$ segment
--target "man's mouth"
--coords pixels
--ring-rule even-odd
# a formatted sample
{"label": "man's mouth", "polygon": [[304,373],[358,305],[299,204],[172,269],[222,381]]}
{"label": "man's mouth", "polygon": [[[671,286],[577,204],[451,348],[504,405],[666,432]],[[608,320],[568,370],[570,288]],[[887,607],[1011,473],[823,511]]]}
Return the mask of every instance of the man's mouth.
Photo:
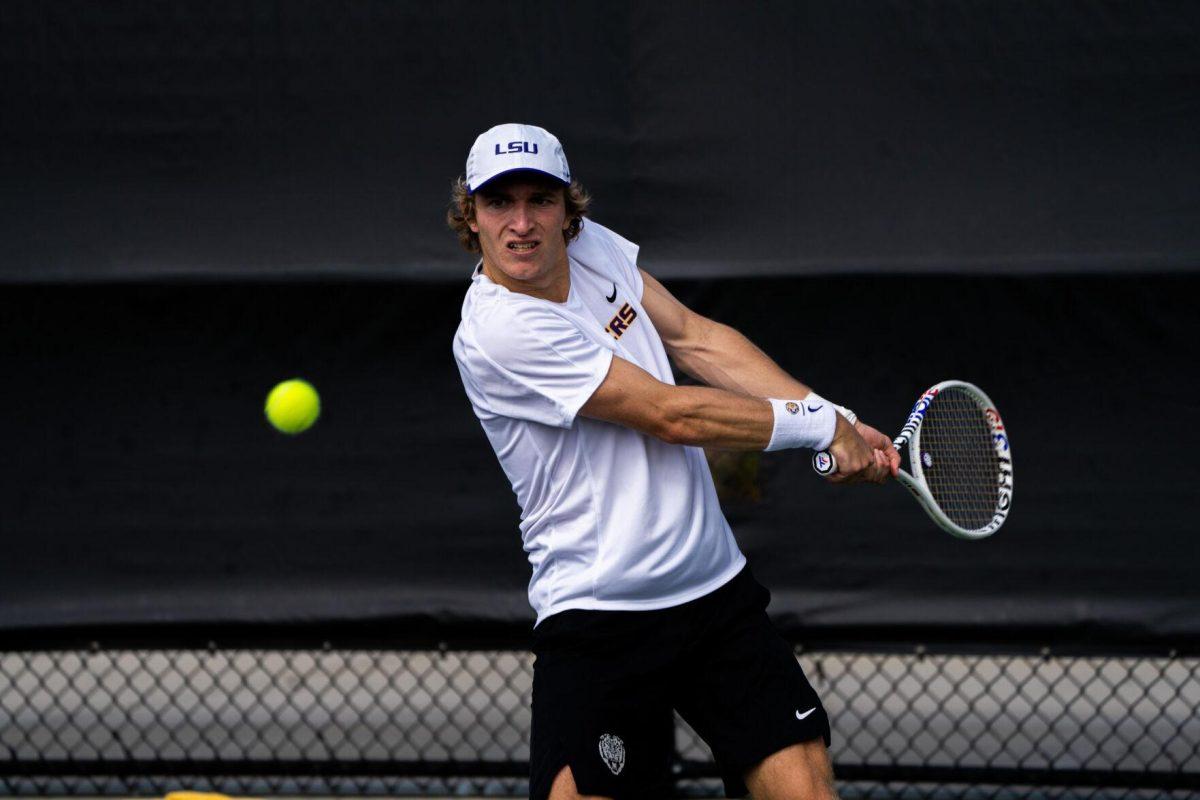
{"label": "man's mouth", "polygon": [[527,253],[532,251],[538,246],[539,242],[537,241],[525,241],[521,242],[510,242],[507,244],[507,248],[517,253]]}

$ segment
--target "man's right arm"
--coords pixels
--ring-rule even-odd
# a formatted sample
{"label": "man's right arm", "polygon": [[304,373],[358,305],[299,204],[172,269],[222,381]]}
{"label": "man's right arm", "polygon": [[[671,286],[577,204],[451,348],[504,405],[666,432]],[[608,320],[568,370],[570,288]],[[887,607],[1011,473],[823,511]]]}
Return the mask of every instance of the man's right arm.
{"label": "man's right arm", "polygon": [[614,356],[606,378],[579,411],[583,415],[629,427],[669,443],[741,450],[763,450],[771,439],[774,421],[771,405],[766,400],[711,387],[670,385],[660,381],[630,361]]}
{"label": "man's right arm", "polygon": [[[721,389],[701,386],[674,386],[660,381],[630,361],[614,356],[606,378],[579,411],[584,416],[626,426],[669,443],[735,450],[763,450],[771,440],[774,428],[774,413],[770,401]],[[887,473],[886,457],[868,447],[841,414],[836,414],[836,428],[830,449],[843,467],[847,482],[866,480],[882,483]]]}

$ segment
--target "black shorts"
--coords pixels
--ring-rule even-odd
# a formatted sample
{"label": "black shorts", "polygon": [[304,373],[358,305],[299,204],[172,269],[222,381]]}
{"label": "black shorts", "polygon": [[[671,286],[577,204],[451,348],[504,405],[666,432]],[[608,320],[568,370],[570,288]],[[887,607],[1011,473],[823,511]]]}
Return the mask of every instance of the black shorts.
{"label": "black shorts", "polygon": [[617,798],[665,797],[673,795],[671,766],[674,749],[674,708],[711,747],[729,797],[745,796],[744,773],[767,756],[795,743],[821,738],[830,742],[828,716],[795,658],[792,647],[774,630],[765,612],[770,593],[755,581],[747,567],[728,583],[707,595],[677,607],[647,611],[564,611],[550,617],[535,628],[530,791],[532,800],[545,800],[561,767],[570,765],[579,793]]}

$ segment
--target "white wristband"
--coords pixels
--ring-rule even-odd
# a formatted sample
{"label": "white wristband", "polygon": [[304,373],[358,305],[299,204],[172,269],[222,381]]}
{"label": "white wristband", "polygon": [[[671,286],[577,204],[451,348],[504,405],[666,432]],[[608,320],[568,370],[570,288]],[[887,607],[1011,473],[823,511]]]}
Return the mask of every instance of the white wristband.
{"label": "white wristband", "polygon": [[770,451],[793,448],[810,448],[823,451],[831,444],[836,426],[836,412],[833,405],[814,393],[810,393],[803,401],[795,401],[769,398],[774,414],[774,426],[772,436],[764,451]]}

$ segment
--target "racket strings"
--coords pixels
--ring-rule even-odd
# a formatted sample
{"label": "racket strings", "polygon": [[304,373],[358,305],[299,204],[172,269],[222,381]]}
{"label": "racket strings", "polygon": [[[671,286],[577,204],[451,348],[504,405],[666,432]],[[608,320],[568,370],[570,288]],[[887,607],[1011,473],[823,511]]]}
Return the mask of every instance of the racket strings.
{"label": "racket strings", "polygon": [[990,424],[973,396],[962,390],[952,387],[944,390],[936,396],[927,410],[919,434],[920,453],[913,454],[921,459],[924,477],[934,501],[954,523],[967,530],[980,530],[992,522],[998,507],[1000,464],[993,445]]}

